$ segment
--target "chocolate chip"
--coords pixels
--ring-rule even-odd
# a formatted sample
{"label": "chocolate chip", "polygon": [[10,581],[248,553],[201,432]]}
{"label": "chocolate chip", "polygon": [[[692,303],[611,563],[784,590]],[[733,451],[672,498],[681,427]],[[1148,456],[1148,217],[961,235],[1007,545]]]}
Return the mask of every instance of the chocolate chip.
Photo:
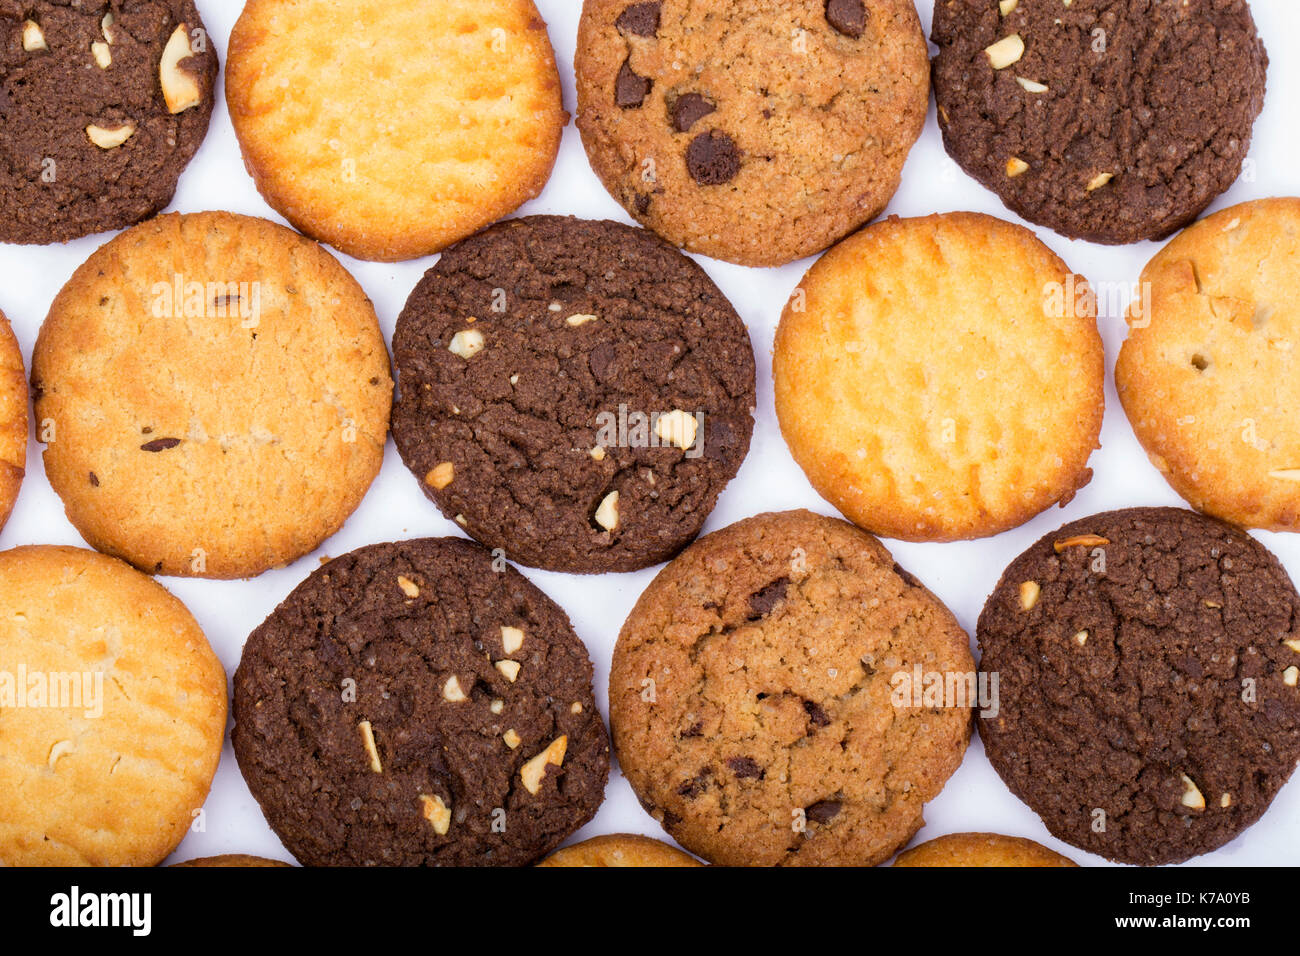
{"label": "chocolate chip", "polygon": [[639,108],[650,91],[652,84],[651,80],[640,76],[633,71],[630,65],[630,60],[625,60],[616,78],[615,99],[616,105],[624,109]]}
{"label": "chocolate chip", "polygon": [[900,577],[908,585],[912,587],[922,587],[921,582],[898,564],[894,562],[893,569],[894,573]]}
{"label": "chocolate chip", "polygon": [[89,481],[92,487],[99,487],[100,483],[98,477],[93,471],[89,473]]}
{"label": "chocolate chip", "polygon": [[615,26],[622,32],[644,37],[654,37],[657,33],[660,21],[661,2],[656,1],[633,4],[625,8],[615,21]]}
{"label": "chocolate chip", "polygon": [[717,130],[698,135],[691,141],[686,154],[687,169],[692,178],[700,185],[722,185],[735,177],[740,167],[739,151],[731,137]]}
{"label": "chocolate chip", "polygon": [[176,438],[159,438],[146,443],[140,446],[142,451],[151,452],[160,452],[172,449],[180,445],[183,440]]}
{"label": "chocolate chip", "polygon": [[826,824],[839,814],[843,804],[837,800],[821,800],[804,809],[807,820],[820,824]]}
{"label": "chocolate chip", "polygon": [[680,785],[677,790],[678,795],[690,799],[696,799],[708,789],[711,775],[709,769],[705,768],[698,773],[694,778]]}
{"label": "chocolate chip", "polygon": [[813,701],[805,700],[803,706],[814,727],[823,727],[828,726],[831,722],[829,717],[821,706]]}
{"label": "chocolate chip", "polygon": [[785,600],[790,579],[783,577],[771,583],[759,591],[750,595],[748,602],[752,613],[750,619],[757,620],[767,615],[777,606]]}
{"label": "chocolate chip", "polygon": [[762,779],[765,775],[763,770],[751,757],[735,757],[727,759],[727,765],[739,779],[755,778]]}
{"label": "chocolate chip", "polygon": [[616,352],[613,346],[607,343],[600,343],[592,349],[588,360],[591,373],[598,382],[606,383],[614,380],[616,376]]}
{"label": "chocolate chip", "polygon": [[635,201],[636,210],[639,214],[643,214],[647,213],[650,205],[651,199],[649,194],[642,193],[637,195]]}
{"label": "chocolate chip", "polygon": [[843,35],[860,39],[865,28],[867,15],[863,0],[826,0],[826,17],[832,28]]}
{"label": "chocolate chip", "polygon": [[678,132],[687,132],[699,120],[715,111],[716,107],[702,95],[697,93],[687,93],[677,98],[672,111],[672,122],[674,129]]}

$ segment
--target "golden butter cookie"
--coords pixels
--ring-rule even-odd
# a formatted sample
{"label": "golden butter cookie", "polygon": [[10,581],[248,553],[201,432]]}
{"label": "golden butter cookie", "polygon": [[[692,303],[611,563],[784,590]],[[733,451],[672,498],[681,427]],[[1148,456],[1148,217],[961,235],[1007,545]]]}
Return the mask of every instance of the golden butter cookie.
{"label": "golden butter cookie", "polygon": [[1128,317],[1130,333],[1120,352],[1115,375],[1119,397],[1141,444],[1173,489],[1198,510],[1245,527],[1282,531],[1300,531],[1300,299],[1300,198],[1273,198],[1240,204],[1204,218],[1173,239],[1150,262],[1141,275],[1141,295]]}
{"label": "golden butter cookie", "polygon": [[787,305],[777,334],[774,362],[776,408],[784,438],[815,489],[855,523],[871,532],[898,539],[944,541],[992,535],[1021,524],[1055,503],[1065,504],[1092,477],[1087,462],[1098,441],[1104,408],[1104,351],[1096,326],[1094,298],[1087,284],[1026,229],[979,213],[953,213],[876,223],[832,248],[809,270]]}
{"label": "golden butter cookie", "polygon": [[[615,646],[610,683],[610,717],[615,748],[624,774],[644,807],[686,849],[714,863],[725,865],[873,865],[887,860],[923,826],[922,811],[961,763],[968,742],[977,681],[967,637],[943,604],[897,564],[877,540],[846,522],[797,510],[747,519],[699,540],[661,571],[632,610]],[[935,680],[954,689],[952,698],[934,694]]]}
{"label": "golden butter cookie", "polygon": [[642,836],[630,834],[614,834],[595,837],[560,850],[538,863],[538,867],[649,867],[658,868],[681,867],[699,867],[704,865],[691,856],[663,842]]}
{"label": "golden butter cookie", "polygon": [[291,864],[281,861],[255,856],[240,854],[228,854],[194,859],[172,865],[176,868],[203,868],[214,867],[237,868],[292,868]]}
{"label": "golden butter cookie", "polygon": [[248,0],[231,36],[226,78],[227,102],[247,167],[267,202],[303,232],[361,259],[397,261],[431,254],[501,218],[540,193],[550,175],[568,117],[563,109],[560,83],[546,27],[532,0],[442,0],[432,3],[379,0]]}
{"label": "golden butter cookie", "polygon": [[387,351],[372,305],[357,282],[319,245],[268,221],[224,213],[164,216],[131,229],[98,250],[74,275],[55,300],[35,347],[32,376],[37,420],[47,474],[73,523],[91,545],[151,573],[214,578],[249,577],[306,555],[339,529],[361,500],[382,463],[393,390]]}
{"label": "golden butter cookie", "polygon": [[643,224],[688,250],[747,265],[779,265],[817,252],[881,213],[897,189],[904,163],[924,124],[929,100],[929,68],[926,44],[912,0],[661,0],[585,0],[576,55],[578,124],[591,164],[611,195]]}
{"label": "golden butter cookie", "polygon": [[982,832],[949,834],[918,845],[900,854],[892,865],[898,867],[1076,867],[1077,863],[1029,839]]}
{"label": "golden butter cookie", "polygon": [[164,860],[181,841],[206,798],[222,750],[227,706],[225,671],[186,606],[151,579],[112,558],[81,549],[37,545],[0,553],[0,865],[153,866]]}
{"label": "golden butter cookie", "polygon": [[8,319],[0,312],[0,530],[5,525],[16,501],[25,473],[28,436],[28,404],[29,396],[22,354]]}

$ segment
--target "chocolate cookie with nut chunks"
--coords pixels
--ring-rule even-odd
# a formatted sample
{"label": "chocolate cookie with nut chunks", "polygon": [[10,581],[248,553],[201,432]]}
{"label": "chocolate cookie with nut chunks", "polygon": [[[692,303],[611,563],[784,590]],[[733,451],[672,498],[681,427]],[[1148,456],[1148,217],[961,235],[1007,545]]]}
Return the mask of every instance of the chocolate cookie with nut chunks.
{"label": "chocolate cookie with nut chunks", "polygon": [[933,63],[933,80],[944,143],[952,158],[1020,215],[1069,237],[1114,244],[1161,238],[1189,223],[1236,180],[1249,149],[1253,124],[1263,105],[1267,57],[1245,0],[1047,0],[940,0],[936,3],[931,38],[940,50]]}
{"label": "chocolate cookie with nut chunks", "polygon": [[620,766],[644,807],[684,848],[721,865],[873,865],[889,858],[921,828],[924,804],[935,797],[960,763],[969,740],[972,699],[943,700],[905,689],[915,674],[955,685],[975,676],[966,636],[950,612],[894,560],[877,539],[840,520],[800,511],[750,518],[700,539],[660,572],[629,615],[615,647],[610,684],[610,717]]}
{"label": "chocolate cookie with nut chunks", "polygon": [[978,722],[987,755],[1010,789],[1030,806],[1057,838],[1112,860],[1147,865],[1178,862],[1220,847],[1258,820],[1293,771],[1300,753],[1300,596],[1280,563],[1254,539],[1226,524],[1179,509],[1137,508],[1078,520],[1043,538],[1010,564],[977,623],[982,671],[999,674],[1000,710]]}
{"label": "chocolate cookie with nut chunks", "polygon": [[514,569],[498,562],[485,549],[460,539],[426,539],[363,548],[323,565],[296,589],[249,638],[235,676],[233,744],[241,771],[270,824],[296,858],[307,865],[526,865],[549,853],[593,816],[603,797],[609,767],[607,734],[592,696],[590,659],[562,610]]}
{"label": "chocolate cookie with nut chunks", "polygon": [[670,558],[696,536],[749,449],[755,401],[755,363],[745,324],[702,269],[651,233],[616,223],[541,216],[503,222],[449,249],[416,287],[397,323],[394,348],[400,391],[392,426],[398,449],[430,499],[478,540],[526,565],[577,573],[636,570]]}
{"label": "chocolate cookie with nut chunks", "polygon": [[180,176],[206,136],[213,104],[213,86],[218,70],[217,56],[192,0],[3,0],[0,4],[0,241],[29,244],[60,242],[133,225],[159,212],[171,201]]}
{"label": "chocolate cookie with nut chunks", "polygon": [[925,121],[930,80],[924,38],[912,0],[793,0],[775,5],[768,0],[585,0],[580,24],[576,62],[579,127],[591,164],[611,194],[640,222],[688,250],[747,265],[778,265],[818,252],[879,214],[898,188],[903,164]]}

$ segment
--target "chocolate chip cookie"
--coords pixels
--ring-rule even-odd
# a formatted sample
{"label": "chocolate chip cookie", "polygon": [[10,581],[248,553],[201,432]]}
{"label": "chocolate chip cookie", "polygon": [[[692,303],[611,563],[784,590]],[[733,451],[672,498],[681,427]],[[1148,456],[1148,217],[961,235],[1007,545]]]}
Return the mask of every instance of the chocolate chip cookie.
{"label": "chocolate chip cookie", "polygon": [[1263,105],[1267,57],[1245,0],[1075,0],[1067,4],[1029,0],[941,0],[936,4],[931,39],[940,48],[932,69],[943,141],[952,158],[1020,215],[1069,237],[1114,244],[1164,237],[1192,220],[1236,180],[1249,149],[1253,124]]}
{"label": "chocolate chip cookie", "polygon": [[[618,637],[610,682],[610,715],[619,764],[644,807],[682,846],[712,862],[727,865],[873,865],[891,857],[921,827],[923,806],[939,792],[962,759],[969,737],[975,675],[966,637],[948,609],[894,561],[879,541],[845,522],[801,511],[752,517],[699,540],[660,573],[639,600]],[[935,682],[952,687],[952,696],[934,695]]]}
{"label": "chocolate chip cookie", "polygon": [[428,496],[478,540],[526,565],[577,573],[636,570],[668,559],[695,537],[748,451],[755,400],[755,362],[745,325],[700,267],[648,232],[615,223],[555,217],[532,217],[504,222],[449,249],[415,289],[397,323],[394,347],[400,390],[392,425],[398,449]]}
{"label": "chocolate chip cookie", "polygon": [[767,0],[585,0],[577,45],[578,125],[593,168],[615,199],[642,223],[689,250],[747,265],[779,265],[817,252],[881,213],[898,187],[903,164],[924,123],[929,93],[928,50],[911,0],[796,0],[775,5]]}
{"label": "chocolate chip cookie", "polygon": [[213,104],[213,86],[218,69],[215,51],[192,0],[3,0],[0,4],[0,214],[0,241],[29,244],[63,242],[93,233],[124,228],[155,215],[171,201],[180,176],[206,135]]}
{"label": "chocolate chip cookie", "polygon": [[312,574],[250,635],[234,680],[234,749],[245,779],[272,827],[298,860],[308,865],[526,865],[544,856],[592,817],[602,800],[608,769],[608,739],[591,693],[592,664],[563,611],[525,578],[478,546],[460,539],[428,539],[370,546],[331,561]]}
{"label": "chocolate chip cookie", "polygon": [[999,675],[999,710],[978,722],[987,755],[1010,789],[1032,808],[1057,838],[1116,861],[1148,865],[1178,862],[1222,846],[1261,817],[1300,759],[1300,597],[1280,563],[1253,538],[1218,521],[1178,509],[1140,508],[1102,514],[1069,524],[1039,541],[1010,565],[978,619],[981,671]]}

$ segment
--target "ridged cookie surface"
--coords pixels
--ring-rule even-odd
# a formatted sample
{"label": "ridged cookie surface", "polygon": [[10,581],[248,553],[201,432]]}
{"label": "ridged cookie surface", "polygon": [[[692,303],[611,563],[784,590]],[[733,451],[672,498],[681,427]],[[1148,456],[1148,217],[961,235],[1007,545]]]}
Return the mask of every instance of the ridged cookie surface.
{"label": "ridged cookie surface", "polygon": [[922,826],[922,811],[960,764],[969,738],[972,700],[925,698],[921,686],[938,673],[940,686],[975,678],[967,638],[947,608],[894,562],[881,543],[846,522],[800,511],[749,518],[699,540],[661,571],[640,599],[619,634],[610,677],[610,718],[619,764],[644,807],[683,847],[714,863],[725,865],[873,865],[890,858]]}
{"label": "ridged cookie surface", "polygon": [[1092,477],[1086,463],[1097,445],[1104,408],[1104,355],[1089,287],[1028,230],[982,214],[952,213],[876,223],[835,246],[812,267],[788,303],[777,333],[774,365],[776,408],[785,440],[814,487],[846,516],[869,532],[907,540],[953,540],[991,535],[1019,525],[1055,503],[1065,503]]}
{"label": "ridged cookie surface", "polygon": [[549,177],[567,118],[546,26],[531,0],[440,0],[436,3],[383,0],[297,0],[249,0],[231,36],[226,81],[227,102],[249,171],[266,200],[300,230],[357,258],[392,261],[432,254],[509,213],[539,193]]}
{"label": "ridged cookie surface", "polygon": [[205,800],[222,750],[227,707],[225,671],[187,608],[159,585],[117,560],[82,549],[42,546],[19,548],[0,554],[0,864],[18,866],[151,866],[160,862],[181,842]]}
{"label": "ridged cookie surface", "polygon": [[1143,302],[1129,314],[1130,333],[1121,350],[1115,374],[1120,399],[1138,437],[1152,461],[1177,492],[1199,510],[1245,527],[1284,531],[1300,530],[1300,299],[1300,198],[1275,198],[1246,203],[1217,212],[1185,230],[1154,257],[1142,273]]}
{"label": "ridged cookie surface", "polygon": [[381,465],[393,395],[388,356],[373,308],[357,282],[324,249],[280,225],[226,213],[167,215],[136,227],[101,248],[77,271],[55,300],[35,348],[32,377],[46,471],[72,522],[91,545],[151,573],[218,578],[249,577],[307,554],[340,528],[361,500]]}

